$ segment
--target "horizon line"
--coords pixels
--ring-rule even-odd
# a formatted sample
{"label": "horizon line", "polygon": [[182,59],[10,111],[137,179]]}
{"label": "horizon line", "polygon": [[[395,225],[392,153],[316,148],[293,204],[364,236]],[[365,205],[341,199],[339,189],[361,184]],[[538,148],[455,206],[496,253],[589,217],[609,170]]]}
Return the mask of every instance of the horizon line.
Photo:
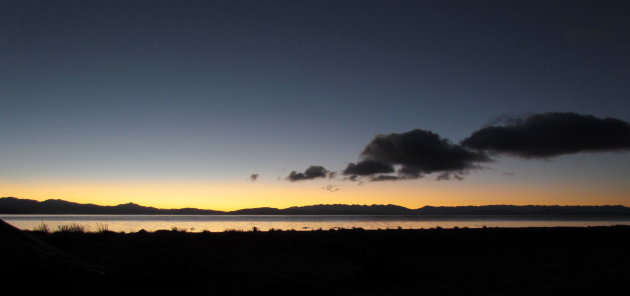
{"label": "horizon line", "polygon": [[251,207],[232,210],[219,210],[191,207],[169,208],[159,208],[152,206],[139,204],[134,202],[130,202],[113,205],[103,205],[92,203],[80,203],[58,198],[50,198],[41,201],[27,198],[20,198],[12,196],[0,197],[0,200],[5,199],[13,199],[25,201],[33,201],[39,203],[50,201],[59,201],[81,205],[90,205],[102,207],[115,207],[127,205],[133,205],[141,207],[152,208],[158,210],[193,210],[210,211],[230,213],[244,210],[267,209],[288,210],[286,209],[315,206],[363,206],[367,207],[374,206],[393,206],[411,210],[417,210],[429,207],[432,208],[446,208],[469,207],[487,207],[496,206],[531,207],[617,207],[630,208],[627,206],[619,204],[584,205],[569,205],[551,204],[547,205],[537,204],[526,204],[522,205],[514,204],[494,204],[472,205],[440,206],[426,205],[416,208],[411,208],[395,204],[345,204],[341,203],[331,204],[312,204],[291,206],[284,208],[278,208],[269,206]]}

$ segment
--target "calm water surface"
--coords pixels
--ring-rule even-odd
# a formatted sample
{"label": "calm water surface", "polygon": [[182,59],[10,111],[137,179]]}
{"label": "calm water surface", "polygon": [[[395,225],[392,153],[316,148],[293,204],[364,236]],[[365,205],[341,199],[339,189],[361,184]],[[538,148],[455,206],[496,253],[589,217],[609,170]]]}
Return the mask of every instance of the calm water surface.
{"label": "calm water surface", "polygon": [[115,232],[135,232],[143,229],[150,231],[176,228],[194,232],[206,231],[219,232],[230,230],[238,230],[247,231],[255,227],[265,232],[270,229],[295,230],[304,230],[360,227],[366,229],[392,229],[400,227],[406,229],[467,227],[471,228],[490,227],[540,227],[571,226],[575,227],[621,225],[630,225],[630,217],[541,216],[413,216],[383,215],[0,215],[1,219],[21,229],[31,230],[44,223],[53,231],[58,229],[59,225],[76,224],[85,226],[88,231],[96,231],[103,227]]}

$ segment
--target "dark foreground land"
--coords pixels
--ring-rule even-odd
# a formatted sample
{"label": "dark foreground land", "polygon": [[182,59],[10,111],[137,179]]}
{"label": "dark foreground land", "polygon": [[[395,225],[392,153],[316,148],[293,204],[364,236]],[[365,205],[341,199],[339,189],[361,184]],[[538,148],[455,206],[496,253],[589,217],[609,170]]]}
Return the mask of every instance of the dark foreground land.
{"label": "dark foreground land", "polygon": [[255,232],[191,233],[172,231],[160,231],[153,233],[53,233],[21,232],[25,237],[4,233],[0,237],[3,265],[2,288],[19,287],[23,292],[60,290],[68,293],[97,294],[119,294],[163,292],[194,293],[194,295],[499,295],[626,295],[630,286],[630,227],[617,227],[567,228],[383,230],[376,231],[348,230],[297,232],[293,231]]}

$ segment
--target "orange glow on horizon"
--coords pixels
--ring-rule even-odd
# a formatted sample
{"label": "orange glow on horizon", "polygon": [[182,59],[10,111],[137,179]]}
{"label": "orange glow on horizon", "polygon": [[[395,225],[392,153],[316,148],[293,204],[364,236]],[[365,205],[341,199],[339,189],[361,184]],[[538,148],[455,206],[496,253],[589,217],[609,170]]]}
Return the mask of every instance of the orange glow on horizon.
{"label": "orange glow on horizon", "polygon": [[551,188],[543,186],[484,186],[476,183],[456,182],[436,182],[410,183],[396,182],[370,183],[361,185],[351,182],[340,182],[340,191],[330,192],[321,188],[326,185],[325,181],[302,182],[290,183],[286,181],[257,182],[233,181],[228,182],[112,182],[40,183],[36,185],[1,183],[3,197],[10,196],[37,200],[60,199],[80,203],[91,203],[99,205],[116,205],[131,202],[146,206],[161,208],[182,208],[189,207],[227,211],[246,208],[265,207],[282,208],[318,204],[394,204],[414,209],[427,205],[438,206],[486,205],[493,204],[540,205],[629,205],[628,196],[624,192],[589,188]]}

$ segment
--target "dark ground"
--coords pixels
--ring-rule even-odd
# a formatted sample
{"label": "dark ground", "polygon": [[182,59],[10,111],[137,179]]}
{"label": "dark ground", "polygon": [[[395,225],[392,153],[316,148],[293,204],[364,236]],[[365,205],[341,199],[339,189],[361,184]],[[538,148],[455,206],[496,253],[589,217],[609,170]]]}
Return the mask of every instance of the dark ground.
{"label": "dark ground", "polygon": [[[627,295],[630,287],[630,227],[563,228],[386,230],[369,231],[359,230],[315,231],[193,233],[162,231],[151,233],[25,233],[35,240],[52,245],[80,263],[58,263],[10,250],[3,250],[3,279],[10,285],[17,285],[25,291],[51,290],[105,294],[168,292],[220,295],[453,295]],[[31,284],[21,285],[24,278]]]}

